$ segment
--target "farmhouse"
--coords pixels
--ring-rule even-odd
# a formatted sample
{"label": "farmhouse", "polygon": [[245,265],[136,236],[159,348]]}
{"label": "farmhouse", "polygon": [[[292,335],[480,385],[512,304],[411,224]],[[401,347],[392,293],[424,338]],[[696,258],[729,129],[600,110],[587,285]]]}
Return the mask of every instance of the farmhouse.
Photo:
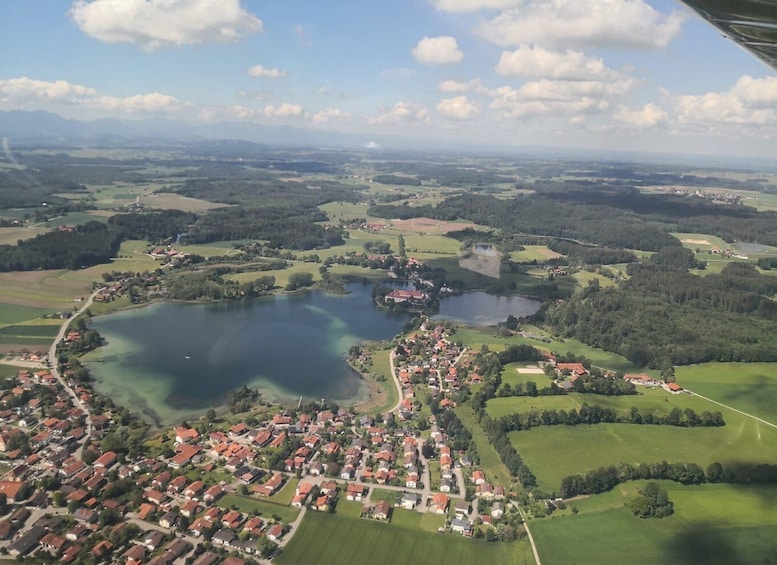
{"label": "farmhouse", "polygon": [[656,380],[652,377],[644,373],[639,374],[625,374],[623,378],[628,381],[636,385],[655,387],[653,386],[659,386],[660,382]]}
{"label": "farmhouse", "polygon": [[661,387],[672,394],[679,394],[685,391],[681,386],[676,383],[671,382],[669,383],[664,383]]}

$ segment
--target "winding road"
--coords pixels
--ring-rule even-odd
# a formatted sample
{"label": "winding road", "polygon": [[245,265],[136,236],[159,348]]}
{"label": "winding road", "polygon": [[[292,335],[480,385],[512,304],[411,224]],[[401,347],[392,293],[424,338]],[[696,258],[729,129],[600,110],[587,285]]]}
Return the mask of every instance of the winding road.
{"label": "winding road", "polygon": [[102,289],[98,289],[91,294],[80,309],[69,319],[62,325],[56,337],[49,350],[48,357],[51,373],[58,381],[71,398],[74,405],[84,413],[85,417],[85,428],[86,432],[83,439],[79,442],[79,446],[74,453],[75,458],[80,459],[84,442],[91,436],[91,417],[89,409],[80,399],[76,393],[68,384],[58,370],[56,350],[57,346],[63,339],[67,330],[70,325],[70,321],[82,313],[91,306],[96,295],[102,291]]}

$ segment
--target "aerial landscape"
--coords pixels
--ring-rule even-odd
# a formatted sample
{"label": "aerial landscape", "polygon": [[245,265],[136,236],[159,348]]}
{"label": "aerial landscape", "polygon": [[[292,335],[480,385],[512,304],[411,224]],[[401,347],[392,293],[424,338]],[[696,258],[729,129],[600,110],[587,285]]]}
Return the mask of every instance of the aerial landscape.
{"label": "aerial landscape", "polygon": [[[777,167],[773,160],[777,91],[776,71],[731,43],[683,5],[637,0],[581,0],[575,8],[560,0],[420,0],[383,8],[350,1],[327,8],[228,0],[75,0],[45,13],[36,32],[27,24],[44,2],[13,1],[0,5],[0,47],[12,55],[0,78],[0,563],[238,565],[267,564],[684,564],[777,563]],[[717,71],[693,78],[682,67],[709,70],[700,42],[716,53]],[[772,58],[734,37],[770,65]],[[328,75],[326,62],[349,61]]]}

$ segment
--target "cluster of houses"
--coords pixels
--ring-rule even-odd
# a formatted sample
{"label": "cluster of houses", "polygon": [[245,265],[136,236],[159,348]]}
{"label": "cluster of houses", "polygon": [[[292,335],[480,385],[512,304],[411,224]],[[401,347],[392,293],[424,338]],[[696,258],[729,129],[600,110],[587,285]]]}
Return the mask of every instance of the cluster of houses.
{"label": "cluster of houses", "polygon": [[[556,362],[555,356],[551,355],[547,356],[549,362],[554,369],[557,377],[555,381],[556,385],[568,392],[573,390],[574,382],[579,378],[590,373],[582,363],[572,363]],[[683,388],[675,382],[668,382],[663,379],[653,377],[645,373],[638,374],[624,374],[623,379],[637,386],[642,386],[651,388],[660,387],[671,394],[679,394],[685,392]],[[615,373],[609,371],[608,375],[614,377]]]}

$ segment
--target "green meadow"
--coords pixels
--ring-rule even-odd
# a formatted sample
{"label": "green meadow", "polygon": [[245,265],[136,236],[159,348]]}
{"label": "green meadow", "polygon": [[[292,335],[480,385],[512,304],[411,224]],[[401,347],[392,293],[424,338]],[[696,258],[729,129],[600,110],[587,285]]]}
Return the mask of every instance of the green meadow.
{"label": "green meadow", "polygon": [[751,414],[777,425],[777,363],[710,363],[676,368],[676,376],[678,383],[692,391],[722,403]]}
{"label": "green meadow", "polygon": [[447,534],[433,533],[406,526],[404,520],[400,519],[398,524],[312,512],[308,512],[291,541],[273,561],[281,565],[313,563],[337,563],[341,565],[360,565],[367,563],[374,565],[437,564],[464,565],[501,563],[515,565],[529,565],[534,563],[528,542],[502,543],[490,543],[480,540],[466,539],[457,534]]}
{"label": "green meadow", "polygon": [[580,512],[531,521],[530,526],[543,563],[607,564],[612,563],[679,565],[697,564],[716,565],[773,563],[777,550],[777,539],[773,534],[777,525],[777,514],[773,511],[777,490],[775,486],[714,485],[684,486],[666,481],[660,481],[674,505],[674,515],[663,519],[637,519],[623,506],[644,483],[634,482],[623,484],[610,492],[573,503]]}
{"label": "green meadow", "polygon": [[[541,426],[528,431],[512,432],[509,436],[515,448],[535,475],[541,488],[548,491],[557,490],[563,477],[610,465],[615,465],[622,462],[634,464],[665,461],[670,462],[693,462],[704,468],[715,461],[723,464],[740,463],[775,463],[777,459],[777,430],[730,410],[720,409],[727,424],[720,428],[688,428],[659,425],[609,424],[566,426]],[[716,406],[708,403],[712,411]]]}

